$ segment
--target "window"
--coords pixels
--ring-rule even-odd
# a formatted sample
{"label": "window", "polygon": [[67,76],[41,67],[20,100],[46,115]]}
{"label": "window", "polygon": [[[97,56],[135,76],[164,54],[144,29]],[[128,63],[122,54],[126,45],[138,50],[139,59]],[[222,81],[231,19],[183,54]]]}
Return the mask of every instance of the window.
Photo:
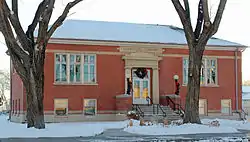
{"label": "window", "polygon": [[95,56],[91,55],[85,55],[84,58],[84,67],[83,65],[84,71],[84,82],[88,82],[92,83],[95,82],[96,78],[95,80]]}
{"label": "window", "polygon": [[14,109],[14,104],[15,106],[14,101],[13,99],[12,102],[12,111],[13,115],[15,111]]}
{"label": "window", "polygon": [[80,76],[81,72],[80,74],[81,70],[80,68],[81,64],[81,55],[70,55],[70,82],[80,82],[81,80]]}
{"label": "window", "polygon": [[79,54],[56,54],[56,58],[55,65],[56,63],[55,70],[55,82],[70,83],[83,83],[81,84],[88,83],[96,83],[96,57],[95,55]]}
{"label": "window", "polygon": [[199,114],[202,115],[206,115],[207,109],[206,111],[207,107],[207,100],[205,99],[199,99]]}
{"label": "window", "polygon": [[20,99],[18,99],[18,115],[20,115]]}
{"label": "window", "polygon": [[17,100],[15,100],[15,114],[17,114]]}
{"label": "window", "polygon": [[96,108],[97,110],[96,105],[96,99],[84,99],[84,106],[83,111],[84,109],[84,115],[95,115],[96,113]]}
{"label": "window", "polygon": [[58,82],[66,82],[67,80],[67,55],[65,54],[56,54],[55,65],[56,63],[55,72],[56,72],[55,75],[56,73],[55,78],[56,78],[55,81]]}
{"label": "window", "polygon": [[222,99],[221,102],[221,111],[222,115],[230,115],[231,113],[231,99]]}
{"label": "window", "polygon": [[[213,85],[217,84],[217,61],[216,59],[204,58],[203,57],[201,69],[200,82],[201,85]],[[183,84],[187,84],[188,82],[188,58],[184,58],[183,61]]]}
{"label": "window", "polygon": [[63,116],[67,115],[68,111],[68,99],[54,99],[54,103],[55,115],[62,116]]}

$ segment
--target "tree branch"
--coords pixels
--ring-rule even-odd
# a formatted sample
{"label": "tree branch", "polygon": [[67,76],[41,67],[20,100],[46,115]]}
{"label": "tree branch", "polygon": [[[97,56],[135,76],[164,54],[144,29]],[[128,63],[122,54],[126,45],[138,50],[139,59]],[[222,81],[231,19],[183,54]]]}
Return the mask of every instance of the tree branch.
{"label": "tree branch", "polygon": [[203,5],[202,1],[204,0],[200,0],[199,4],[198,5],[198,14],[196,26],[194,33],[196,41],[197,40],[198,40],[202,29],[202,25],[204,20],[204,15],[202,14],[204,13],[203,10],[204,12]]}
{"label": "tree branch", "polygon": [[187,0],[183,0],[184,2],[185,9],[188,20],[189,18],[191,22],[190,14],[190,12],[189,1]]}
{"label": "tree branch", "polygon": [[26,52],[22,50],[17,43],[12,31],[8,18],[4,14],[3,9],[0,9],[0,27],[1,27],[0,29],[4,36],[6,44],[9,50],[12,48],[12,51],[16,53],[19,57],[20,58],[24,60],[25,61],[29,61],[28,58],[28,54],[24,53]]}
{"label": "tree branch", "polygon": [[[7,21],[9,19],[15,31],[15,32],[17,35],[18,40],[20,40],[20,42],[24,50],[29,51],[29,45],[25,34],[22,28],[19,20],[13,11],[10,10],[5,0],[2,0],[3,4],[2,2],[3,6],[2,4],[3,8],[3,14],[7,17],[8,17]],[[11,31],[12,33],[12,28]]]}
{"label": "tree branch", "polygon": [[[47,33],[48,27],[49,22],[53,11],[55,0],[46,0],[44,1],[45,3],[45,7],[46,7],[41,15],[39,20],[39,24],[38,35],[36,43],[37,43],[40,45],[35,47],[41,47],[43,46],[39,46],[44,44],[47,43],[46,40]],[[34,49],[37,50],[43,50],[41,49]]]}
{"label": "tree branch", "polygon": [[219,6],[214,20],[213,25],[213,30],[212,35],[214,35],[218,30],[222,17],[224,11],[227,1],[228,0],[220,0]]}
{"label": "tree branch", "polygon": [[36,10],[35,16],[32,22],[28,27],[27,31],[26,32],[27,37],[34,43],[34,31],[39,21],[39,19],[41,15],[41,14],[44,10],[46,7],[45,3],[43,0],[39,5],[37,11]]}
{"label": "tree branch", "polygon": [[[186,12],[188,11],[185,11],[181,4],[179,0],[172,0],[172,2],[179,16],[183,26],[185,33],[185,34],[188,44],[192,44],[190,43],[194,42],[195,38],[193,31],[192,25],[190,19],[186,17],[188,16],[186,15],[191,15]],[[188,0],[183,1],[187,4],[188,2]]]}
{"label": "tree branch", "polygon": [[72,2],[68,3],[60,17],[58,17],[58,18],[53,24],[50,28],[47,34],[46,41],[50,40],[49,39],[58,27],[62,25],[63,21],[66,19],[67,15],[68,14],[70,9],[77,4],[83,0],[75,0]]}
{"label": "tree branch", "polygon": [[18,19],[19,19],[18,16],[18,0],[12,0],[12,10],[15,14],[17,18]]}
{"label": "tree branch", "polygon": [[209,13],[208,4],[208,0],[202,0],[203,9],[203,13],[205,25],[208,25],[206,24],[208,21],[209,25],[211,22],[209,16],[210,18]]}

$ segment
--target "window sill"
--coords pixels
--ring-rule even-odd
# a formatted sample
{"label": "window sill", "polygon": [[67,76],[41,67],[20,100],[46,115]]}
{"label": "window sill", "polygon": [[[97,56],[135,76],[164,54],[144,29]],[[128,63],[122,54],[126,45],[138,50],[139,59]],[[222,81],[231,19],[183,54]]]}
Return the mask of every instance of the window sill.
{"label": "window sill", "polygon": [[66,85],[71,86],[73,85],[74,86],[81,86],[88,85],[86,86],[91,85],[95,86],[99,84],[97,83],[63,83],[55,82],[57,83],[53,83],[53,85],[60,86],[60,85],[64,86],[68,86]]}
{"label": "window sill", "polygon": [[83,116],[87,118],[91,118],[96,117],[96,113],[95,115],[84,115],[83,113]]}
{"label": "window sill", "polygon": [[54,114],[54,117],[57,118],[68,118],[68,114],[66,115],[58,115]]}
{"label": "window sill", "polygon": [[[210,88],[217,88],[221,86],[218,85],[202,85],[199,87],[204,88],[212,87]],[[185,84],[181,85],[187,87],[187,85]]]}

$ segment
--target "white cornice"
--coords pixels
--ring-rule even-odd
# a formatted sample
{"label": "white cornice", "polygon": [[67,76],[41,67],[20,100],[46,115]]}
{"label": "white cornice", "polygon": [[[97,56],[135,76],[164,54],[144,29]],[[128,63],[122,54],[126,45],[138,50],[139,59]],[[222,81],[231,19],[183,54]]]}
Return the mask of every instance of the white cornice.
{"label": "white cornice", "polygon": [[[181,49],[187,49],[187,45],[170,44],[166,44],[148,43],[139,43],[123,42],[105,41],[82,40],[68,39],[51,39],[50,38],[49,43],[54,44],[68,44],[85,45],[99,45],[114,46],[125,47],[140,47],[149,48],[147,47],[164,48]],[[241,50],[245,49],[247,47],[243,47],[225,46],[206,46],[206,50],[216,50],[231,51],[235,51],[236,49]]]}

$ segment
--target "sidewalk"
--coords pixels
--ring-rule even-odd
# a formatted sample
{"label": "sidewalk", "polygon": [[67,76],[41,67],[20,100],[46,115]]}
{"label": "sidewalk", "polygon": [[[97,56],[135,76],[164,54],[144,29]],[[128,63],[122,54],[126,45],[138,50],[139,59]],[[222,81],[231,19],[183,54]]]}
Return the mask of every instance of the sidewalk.
{"label": "sidewalk", "polygon": [[246,132],[238,133],[234,133],[212,134],[191,134],[177,135],[159,136],[151,135],[153,136],[147,135],[141,135],[133,134],[126,132],[123,131],[123,129],[108,129],[101,134],[97,136],[93,137],[85,138],[81,138],[81,141],[95,140],[114,141],[142,141],[167,140],[173,140],[177,141],[184,140],[216,140],[216,141],[225,139],[234,139],[247,140],[247,134]]}

